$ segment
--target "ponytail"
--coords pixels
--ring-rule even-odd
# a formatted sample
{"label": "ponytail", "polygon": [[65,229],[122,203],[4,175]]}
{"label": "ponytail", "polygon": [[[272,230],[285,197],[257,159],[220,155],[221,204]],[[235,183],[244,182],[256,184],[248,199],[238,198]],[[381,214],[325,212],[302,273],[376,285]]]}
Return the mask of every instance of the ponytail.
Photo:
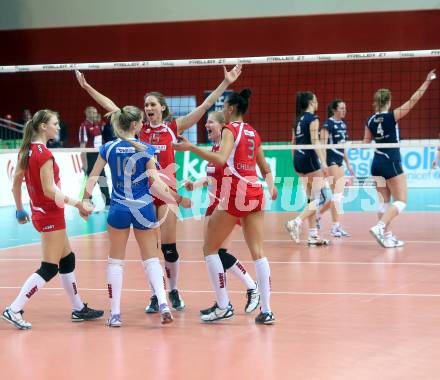
{"label": "ponytail", "polygon": [[122,108],[105,114],[106,117],[111,116],[111,123],[114,132],[117,137],[129,143],[138,151],[145,151],[146,147],[142,144],[136,141],[131,140],[126,138],[124,132],[128,132],[130,128],[132,122],[137,122],[141,120],[143,115],[141,110],[139,108],[132,106],[126,106]]}
{"label": "ponytail", "polygon": [[18,165],[21,170],[25,170],[28,166],[28,162],[30,147],[33,135],[34,135],[32,120],[31,118],[28,122],[27,120],[24,130],[22,143],[19,152],[19,165]]}
{"label": "ponytail", "polygon": [[48,109],[44,109],[36,112],[30,120],[25,125],[23,137],[22,144],[19,151],[19,165],[18,165],[21,170],[26,170],[28,166],[28,163],[30,147],[34,135],[38,133],[38,129],[41,123],[48,123],[52,116],[57,116],[57,113]]}

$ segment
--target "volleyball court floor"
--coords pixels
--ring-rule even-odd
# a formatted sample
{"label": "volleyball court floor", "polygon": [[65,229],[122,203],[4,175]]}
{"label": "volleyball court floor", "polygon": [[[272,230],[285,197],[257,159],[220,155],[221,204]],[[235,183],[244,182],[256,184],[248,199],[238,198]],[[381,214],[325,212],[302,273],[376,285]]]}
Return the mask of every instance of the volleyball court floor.
{"label": "volleyball court floor", "polygon": [[[416,211],[403,212],[392,228],[406,244],[403,248],[383,249],[375,242],[367,230],[375,223],[375,213],[350,211],[343,216],[343,225],[353,236],[342,239],[333,239],[330,247],[307,247],[304,240],[301,245],[293,244],[283,225],[294,213],[267,212],[265,220],[265,250],[271,262],[272,292],[271,304],[277,320],[274,326],[255,325],[256,310],[251,316],[244,313],[246,289],[231,275],[227,278],[235,314],[231,320],[210,324],[200,323],[199,309],[211,306],[214,299],[202,255],[202,220],[186,219],[178,225],[178,247],[181,258],[180,289],[187,306],[184,311],[174,313],[174,324],[161,326],[158,315],[148,315],[143,312],[150,295],[134,238],[129,237],[122,298],[123,328],[105,327],[105,319],[84,323],[71,323],[69,304],[58,280],[54,279],[26,307],[25,318],[34,323],[31,331],[20,331],[0,320],[0,372],[3,379],[72,379],[83,378],[108,379],[160,378],[187,379],[218,379],[228,377],[243,379],[436,379],[440,370],[440,235],[440,194],[430,191]],[[69,229],[78,234],[70,240],[77,257],[77,279],[82,299],[93,307],[108,310],[106,271],[108,243],[105,230],[105,213],[92,215],[88,226],[79,218],[69,221]],[[40,247],[29,229],[18,229],[11,211],[2,211],[2,247],[0,251],[0,307],[5,307],[14,299],[24,281],[40,264]],[[240,230],[236,226],[230,251],[236,255],[255,278],[255,271]],[[323,232],[327,237],[331,222],[328,214],[323,217]],[[414,194],[419,198],[423,191],[418,189]]]}

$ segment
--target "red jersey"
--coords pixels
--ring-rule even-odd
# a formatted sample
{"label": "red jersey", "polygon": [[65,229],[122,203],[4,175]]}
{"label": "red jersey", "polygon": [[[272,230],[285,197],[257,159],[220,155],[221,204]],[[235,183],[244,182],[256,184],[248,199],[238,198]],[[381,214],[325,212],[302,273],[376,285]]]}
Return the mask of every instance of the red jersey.
{"label": "red jersey", "polygon": [[225,171],[224,179],[228,177],[226,171],[230,171],[232,179],[231,186],[231,198],[234,198],[238,192],[245,193],[246,197],[257,197],[263,194],[262,185],[259,183],[256,170],[256,158],[261,142],[260,136],[254,128],[248,124],[243,122],[232,122],[224,127],[231,131],[234,137],[234,144],[233,149],[227,161],[228,170]]}
{"label": "red jersey", "polygon": [[102,144],[102,125],[97,123],[92,122],[86,119],[81,125],[79,129],[79,140],[80,144],[85,143],[85,148],[99,148]]}
{"label": "red jersey", "polygon": [[[175,164],[174,150],[172,144],[173,142],[177,142],[177,124],[175,119],[171,123],[165,122],[157,126],[153,127],[149,123],[145,123],[140,131],[139,138],[142,141],[152,145],[155,149],[155,155],[161,169],[166,169],[171,164]],[[168,185],[175,187],[175,172],[174,175],[169,181],[171,182],[165,181]]]}
{"label": "red jersey", "polygon": [[29,152],[28,166],[25,172],[25,179],[30,199],[30,204],[32,212],[32,219],[36,220],[56,216],[64,217],[64,208],[61,208],[56,205],[55,201],[45,196],[43,192],[43,189],[40,177],[40,168],[49,160],[53,160],[54,182],[60,188],[59,168],[52,154],[43,143],[32,143]]}

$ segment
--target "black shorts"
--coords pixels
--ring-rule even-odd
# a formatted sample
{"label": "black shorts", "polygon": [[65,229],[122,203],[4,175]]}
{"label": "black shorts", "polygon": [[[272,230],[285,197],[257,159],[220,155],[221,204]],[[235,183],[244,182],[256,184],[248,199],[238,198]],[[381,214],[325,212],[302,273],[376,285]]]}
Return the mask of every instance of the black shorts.
{"label": "black shorts", "polygon": [[403,170],[401,161],[394,161],[387,158],[379,156],[380,155],[375,154],[372,164],[371,169],[371,175],[377,177],[382,177],[386,180],[390,179],[399,175],[403,173]]}
{"label": "black shorts", "polygon": [[327,166],[338,165],[340,168],[343,164],[344,156],[342,156],[336,153],[331,150],[327,150],[326,160],[327,164]]}
{"label": "black shorts", "polygon": [[307,174],[321,169],[321,166],[319,162],[315,152],[315,154],[309,154],[312,152],[306,153],[302,153],[295,150],[293,163],[295,171],[302,174]]}

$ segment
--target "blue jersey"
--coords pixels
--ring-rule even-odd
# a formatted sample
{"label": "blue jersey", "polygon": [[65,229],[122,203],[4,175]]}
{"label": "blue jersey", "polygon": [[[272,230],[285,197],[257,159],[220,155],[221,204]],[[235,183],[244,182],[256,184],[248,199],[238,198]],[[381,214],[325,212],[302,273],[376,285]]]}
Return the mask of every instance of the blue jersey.
{"label": "blue jersey", "polygon": [[[318,116],[309,112],[304,112],[300,117],[295,130],[295,140],[297,145],[312,145],[311,138],[310,129],[310,125],[314,120],[319,120]],[[316,156],[316,152],[312,149],[302,150],[295,150],[309,156]]]}
{"label": "blue jersey", "polygon": [[[345,143],[348,137],[347,132],[347,128],[345,122],[342,120],[336,120],[333,118],[329,118],[324,122],[323,126],[328,132],[328,144],[334,144]],[[328,149],[326,154],[334,153],[343,157],[344,155],[344,149]]]}
{"label": "blue jersey", "polygon": [[138,140],[133,140],[145,146],[146,151],[137,151],[134,146],[127,141],[119,139],[118,140],[109,142],[100,147],[99,154],[109,165],[111,172],[113,189],[111,198],[113,203],[126,207],[138,209],[152,202],[152,197],[150,193],[150,185],[148,176],[146,174],[146,166],[148,161],[154,156],[155,150],[151,145],[141,142]]}
{"label": "blue jersey", "polygon": [[[367,123],[367,127],[370,131],[376,143],[399,143],[400,140],[399,135],[399,127],[394,117],[394,113],[392,112],[377,113],[370,117]],[[375,155],[380,155],[387,159],[394,161],[401,161],[400,148],[381,148],[375,150]]]}

